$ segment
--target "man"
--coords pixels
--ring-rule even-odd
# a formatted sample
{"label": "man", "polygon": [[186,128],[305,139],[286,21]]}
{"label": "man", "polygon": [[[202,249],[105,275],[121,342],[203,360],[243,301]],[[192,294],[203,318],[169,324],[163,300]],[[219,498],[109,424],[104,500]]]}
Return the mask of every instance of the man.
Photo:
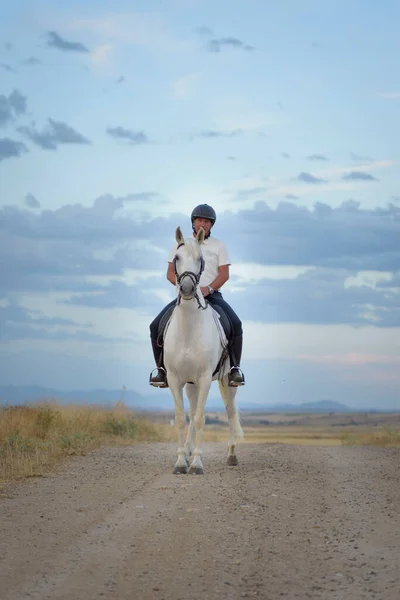
{"label": "man", "polygon": [[[233,356],[231,360],[231,367],[228,377],[229,386],[244,386],[244,377],[240,368],[242,349],[243,334],[241,321],[233,310],[223,298],[220,290],[229,278],[229,270],[230,262],[227,250],[223,242],[211,236],[211,230],[216,221],[216,214],[213,208],[205,203],[197,206],[192,212],[191,219],[194,238],[201,227],[205,232],[205,239],[202,245],[202,252],[205,263],[205,267],[200,279],[200,288],[203,295],[211,305],[220,305],[230,317],[234,329]],[[152,373],[157,370],[156,375],[150,374],[150,385],[157,387],[168,387],[166,371],[162,365],[162,349],[157,343],[158,326],[161,318],[168,308],[176,304],[176,298],[159,313],[150,325],[150,329],[153,352],[157,368]],[[170,254],[168,264],[167,279],[176,287],[176,278],[173,261],[176,252],[177,244],[175,244]]]}

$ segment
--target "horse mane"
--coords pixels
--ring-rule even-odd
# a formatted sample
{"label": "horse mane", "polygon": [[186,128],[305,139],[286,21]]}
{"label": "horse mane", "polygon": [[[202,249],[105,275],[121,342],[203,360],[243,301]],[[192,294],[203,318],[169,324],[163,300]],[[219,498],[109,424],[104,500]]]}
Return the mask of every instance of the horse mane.
{"label": "horse mane", "polygon": [[196,260],[200,259],[201,255],[202,255],[200,247],[197,241],[193,238],[186,238],[184,242],[184,246],[185,246],[190,256],[195,260]]}

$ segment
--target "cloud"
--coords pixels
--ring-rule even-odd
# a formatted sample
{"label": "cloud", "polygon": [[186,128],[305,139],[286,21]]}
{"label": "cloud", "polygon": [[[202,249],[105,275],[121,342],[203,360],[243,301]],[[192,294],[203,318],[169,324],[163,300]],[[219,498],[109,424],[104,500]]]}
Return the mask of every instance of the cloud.
{"label": "cloud", "polygon": [[135,12],[131,10],[125,12],[110,12],[99,17],[89,18],[75,18],[67,24],[74,30],[86,31],[108,44],[112,42],[121,46],[127,45],[145,48],[152,53],[167,53],[174,52],[182,54],[192,48],[193,44],[185,40],[177,39],[172,33],[166,16],[158,12]]}
{"label": "cloud", "polygon": [[368,173],[366,173],[362,171],[350,171],[350,172],[343,175],[342,179],[346,181],[379,181],[379,179]]}
{"label": "cloud", "polygon": [[330,160],[324,155],[320,154],[312,154],[308,156],[307,155],[307,160],[316,161],[326,161]]}
{"label": "cloud", "polygon": [[[348,201],[336,208],[317,202],[312,209],[283,201],[274,210],[262,201],[250,209],[218,214],[217,235],[226,241],[233,264],[242,264],[244,268],[231,276],[225,295],[243,319],[291,323],[297,322],[362,325],[371,324],[377,327],[400,326],[399,295],[399,278],[394,275],[400,263],[400,207],[394,204],[378,209],[362,209],[360,203]],[[181,224],[186,235],[191,234],[188,214],[142,218],[135,209],[135,203],[151,197],[153,203],[156,192],[137,192],[124,197],[100,196],[91,206],[67,205],[55,210],[29,210],[8,206],[0,209],[0,296],[13,297],[34,292],[58,294],[63,305],[85,306],[100,309],[133,308],[156,313],[166,302],[165,294],[173,294],[173,286],[166,286],[165,273],[168,254],[173,244],[176,226]],[[385,277],[375,284],[359,275],[367,271],[378,271]],[[296,267],[298,273],[287,274]]]}
{"label": "cloud", "polygon": [[243,134],[243,129],[236,129],[229,131],[207,130],[202,131],[196,134],[192,134],[191,139],[200,138],[210,139],[225,138],[229,138],[238,136]]}
{"label": "cloud", "polygon": [[207,45],[208,52],[218,53],[225,48],[232,48],[239,49],[244,51],[251,52],[256,49],[252,46],[245,43],[239,39],[234,37],[225,37],[221,38],[214,38],[209,41]]}
{"label": "cloud", "polygon": [[[157,311],[162,309],[162,303],[159,297],[151,291],[151,284],[147,281],[141,281],[139,285],[130,285],[120,281],[112,281],[110,284],[101,290],[94,293],[74,294],[62,303],[103,309],[126,308],[143,308],[147,307]],[[153,286],[160,286],[161,282],[157,277],[156,283],[153,282]]]}
{"label": "cloud", "polygon": [[[392,290],[386,293],[369,286],[346,287],[345,283],[348,275],[347,270],[337,269],[321,269],[317,268],[300,275],[294,279],[266,279],[256,282],[247,282],[245,291],[235,293],[233,302],[242,319],[255,320],[273,323],[298,323],[360,326],[365,325],[373,325],[379,327],[400,327],[400,312],[398,308],[398,294]],[[252,303],[247,302],[250,294]]]}
{"label": "cloud", "polygon": [[239,190],[236,192],[236,196],[233,200],[238,200],[240,201],[249,197],[259,196],[260,194],[264,194],[267,190],[267,188],[263,186],[258,186],[260,187],[246,188],[248,189]]}
{"label": "cloud", "polygon": [[400,98],[400,92],[383,92],[385,93],[380,93],[379,96],[385,99],[390,100],[399,100]]}
{"label": "cloud", "polygon": [[17,141],[7,138],[2,138],[0,141],[0,161],[4,160],[8,158],[17,157],[21,156],[24,153],[29,151],[26,145],[21,142]]}
{"label": "cloud", "polygon": [[13,44],[10,42],[5,42],[4,45],[5,49],[9,52],[13,49]]}
{"label": "cloud", "polygon": [[47,33],[47,46],[66,52],[70,52],[89,53],[88,48],[79,42],[71,42],[64,39],[56,32],[52,31]]}
{"label": "cloud", "polygon": [[172,90],[175,97],[180,99],[189,97],[193,94],[196,85],[200,77],[200,73],[194,72],[183,76],[174,81],[172,85]]}
{"label": "cloud", "polygon": [[294,195],[296,194],[287,193],[285,197],[290,200],[294,200],[298,199],[298,196]]}
{"label": "cloud", "polygon": [[288,159],[290,158],[290,155],[286,152],[282,152],[281,155],[283,158]]}
{"label": "cloud", "polygon": [[134,131],[120,126],[113,128],[109,127],[106,131],[109,135],[117,139],[127,140],[135,145],[145,144],[149,142],[147,135],[142,131]]}
{"label": "cloud", "polygon": [[37,130],[34,126],[28,127],[20,127],[18,130],[34,143],[42,148],[46,150],[56,150],[60,144],[92,144],[89,140],[70,126],[65,123],[48,118],[48,125],[41,131]]}
{"label": "cloud", "polygon": [[4,63],[0,63],[0,67],[5,70],[9,72],[14,72],[14,69],[8,64]]}
{"label": "cloud", "polygon": [[373,159],[368,156],[362,155],[352,152],[350,154],[350,158],[355,161],[358,162],[364,162],[366,161],[371,162],[372,160]]}
{"label": "cloud", "polygon": [[203,25],[203,26],[196,27],[193,31],[197,34],[201,36],[212,36],[213,34],[212,30],[208,27]]}
{"label": "cloud", "polygon": [[9,342],[21,340],[28,340],[71,341],[102,343],[130,342],[134,341],[132,335],[124,337],[109,337],[90,332],[88,329],[92,328],[92,323],[80,323],[73,320],[57,317],[50,318],[38,311],[28,310],[16,304],[11,304],[5,307],[0,307],[0,322],[1,338],[3,342]]}
{"label": "cloud", "polygon": [[43,64],[41,60],[35,57],[32,56],[27,59],[22,60],[21,63],[29,66],[34,66],[38,65]]}
{"label": "cloud", "polygon": [[24,201],[26,205],[27,206],[31,208],[40,208],[40,203],[33,194],[29,193],[27,194],[26,195]]}
{"label": "cloud", "polygon": [[4,95],[0,95],[0,127],[5,126],[14,121],[18,117],[26,113],[27,107],[27,98],[17,90],[15,89],[8,97]]}
{"label": "cloud", "polygon": [[317,177],[307,172],[301,172],[295,179],[302,182],[312,184],[317,184],[324,183],[327,181],[325,180]]}

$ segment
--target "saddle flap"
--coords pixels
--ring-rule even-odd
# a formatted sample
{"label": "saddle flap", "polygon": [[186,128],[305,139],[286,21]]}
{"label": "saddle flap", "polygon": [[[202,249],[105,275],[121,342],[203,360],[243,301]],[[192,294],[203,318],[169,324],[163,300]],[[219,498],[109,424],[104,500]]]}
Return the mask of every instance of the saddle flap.
{"label": "saddle flap", "polygon": [[209,302],[209,306],[217,315],[218,321],[223,330],[229,344],[232,341],[234,329],[231,321],[227,313],[223,309],[222,307],[216,304],[212,305]]}
{"label": "saddle flap", "polygon": [[176,304],[175,304],[169,308],[163,315],[160,320],[158,328],[157,343],[162,346],[165,335],[165,333],[171,319],[172,315],[173,312],[176,307]]}

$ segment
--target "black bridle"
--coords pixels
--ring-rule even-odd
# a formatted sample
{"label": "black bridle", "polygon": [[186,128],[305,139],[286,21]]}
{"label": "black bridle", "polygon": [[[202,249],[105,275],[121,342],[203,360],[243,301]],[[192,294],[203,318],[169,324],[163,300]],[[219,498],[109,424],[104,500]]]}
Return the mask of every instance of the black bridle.
{"label": "black bridle", "polygon": [[[176,255],[173,260],[173,264],[176,277],[177,284],[180,286],[182,280],[186,277],[190,278],[194,286],[195,290],[194,298],[196,299],[198,304],[198,308],[206,309],[208,304],[206,301],[204,306],[202,306],[196,289],[199,284],[201,276],[204,270],[205,264],[204,258],[201,255],[200,262],[200,270],[198,274],[197,274],[192,271],[185,271],[178,276],[176,265],[177,259]],[[178,294],[177,304],[180,304],[181,298],[181,292],[179,289],[179,296]],[[185,244],[182,242],[177,246],[177,250]]]}

